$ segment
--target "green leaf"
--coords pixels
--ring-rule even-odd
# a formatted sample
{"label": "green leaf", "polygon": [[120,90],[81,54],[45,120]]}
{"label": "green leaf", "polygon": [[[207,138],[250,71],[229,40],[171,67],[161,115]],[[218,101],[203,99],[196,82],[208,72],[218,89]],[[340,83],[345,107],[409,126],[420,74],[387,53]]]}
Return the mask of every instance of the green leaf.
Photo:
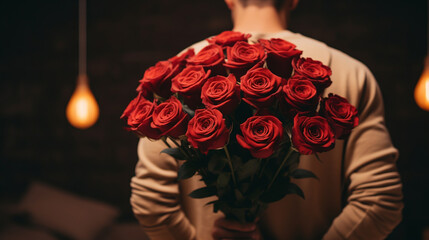
{"label": "green leaf", "polygon": [[230,186],[229,185],[231,178],[231,174],[228,172],[224,172],[220,173],[217,179],[217,185],[216,183],[218,194],[219,196],[223,196],[228,190]]}
{"label": "green leaf", "polygon": [[223,156],[217,154],[212,156],[211,156],[209,161],[208,164],[208,170],[214,173],[218,173],[222,172],[222,171],[225,166],[227,162],[227,159]]}
{"label": "green leaf", "polygon": [[275,185],[272,186],[269,192],[267,192],[261,197],[261,201],[265,202],[266,203],[274,202],[280,200],[288,194],[296,194],[302,198],[305,199],[303,191],[301,190],[299,186],[293,183],[289,182],[287,185],[283,184],[279,184]]}
{"label": "green leaf", "polygon": [[323,163],[321,159],[319,157],[317,153],[314,153],[315,156],[317,160],[321,163]]}
{"label": "green leaf", "polygon": [[243,160],[239,157],[235,155],[232,155],[231,157],[231,161],[234,168],[234,170],[239,169],[243,164]]}
{"label": "green leaf", "polygon": [[252,186],[253,188],[253,184],[250,182],[243,182],[245,181],[241,182],[240,183],[238,187],[239,190],[243,193],[247,193]]}
{"label": "green leaf", "polygon": [[214,203],[214,212],[218,212],[219,210],[225,213],[228,213],[231,209],[225,201],[220,201],[220,200]]}
{"label": "green leaf", "polygon": [[186,158],[183,154],[181,150],[177,147],[175,148],[167,148],[161,151],[161,153],[165,153],[175,158],[176,159],[183,160],[187,159]]}
{"label": "green leaf", "polygon": [[297,179],[308,178],[313,178],[318,179],[316,175],[315,174],[308,170],[302,169],[295,169],[291,176],[292,177]]}
{"label": "green leaf", "polygon": [[219,206],[220,206],[219,202],[215,202],[214,204],[213,202],[213,209],[214,213],[217,213],[219,210]]}
{"label": "green leaf", "polygon": [[296,194],[302,198],[305,199],[304,193],[303,192],[298,185],[297,185],[293,183],[289,183],[287,190],[288,189],[287,195],[288,194]]}
{"label": "green leaf", "polygon": [[242,166],[237,172],[239,181],[247,178],[252,176],[258,172],[260,165],[261,161],[258,159],[251,159]]}
{"label": "green leaf", "polygon": [[249,190],[248,191],[246,195],[247,195],[249,199],[253,200],[257,200],[264,190],[262,183],[260,181],[258,182],[253,182],[255,183],[251,185]]}
{"label": "green leaf", "polygon": [[218,187],[222,187],[221,188],[229,186],[230,178],[231,180],[231,174],[228,172],[223,172],[220,174],[219,175],[217,179],[217,183]]}
{"label": "green leaf", "polygon": [[297,152],[293,151],[289,157],[286,163],[286,166],[287,168],[296,169],[299,163],[300,158],[300,154]]}
{"label": "green leaf", "polygon": [[211,204],[215,205],[216,204],[220,201],[218,200],[215,200],[208,202],[204,205],[207,206]]}
{"label": "green leaf", "polygon": [[204,198],[216,195],[216,187],[212,186],[205,186],[207,187],[200,188],[195,190],[189,194],[190,197],[195,198]]}
{"label": "green leaf", "polygon": [[288,194],[289,190],[288,188],[290,181],[289,177],[287,177],[279,176],[278,178],[271,187],[271,188],[266,191],[261,197],[261,201],[266,202],[264,203],[269,203],[277,201],[281,199],[287,194]]}
{"label": "green leaf", "polygon": [[243,195],[238,189],[234,189],[235,197],[238,202],[240,202],[244,200],[244,196]]}
{"label": "green leaf", "polygon": [[181,180],[186,179],[191,177],[199,170],[199,166],[197,162],[192,160],[188,160],[181,165],[178,171],[178,180]]}
{"label": "green leaf", "polygon": [[279,146],[278,148],[273,154],[270,158],[279,159],[284,159],[290,147],[290,142],[282,141]]}
{"label": "green leaf", "polygon": [[244,223],[246,222],[246,209],[242,208],[234,208],[230,211],[231,213],[239,222]]}

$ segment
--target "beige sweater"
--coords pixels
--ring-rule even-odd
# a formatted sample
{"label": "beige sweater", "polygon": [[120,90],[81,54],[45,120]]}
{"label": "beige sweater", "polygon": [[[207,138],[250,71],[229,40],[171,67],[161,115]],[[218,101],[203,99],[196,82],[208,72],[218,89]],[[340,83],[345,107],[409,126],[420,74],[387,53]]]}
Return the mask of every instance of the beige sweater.
{"label": "beige sweater", "polygon": [[[266,239],[384,239],[401,220],[402,202],[402,184],[395,163],[399,153],[392,145],[389,134],[384,123],[384,109],[381,93],[373,76],[365,65],[341,52],[329,47],[323,43],[289,31],[285,31],[273,34],[253,34],[252,39],[277,37],[285,39],[297,45],[297,48],[304,51],[303,56],[319,60],[331,67],[333,84],[326,90],[325,95],[331,92],[345,97],[358,108],[361,123],[355,128],[347,141],[337,140],[335,149],[319,155],[322,162],[317,161],[313,155],[301,156],[300,167],[314,172],[320,180],[304,179],[294,181],[302,188],[306,197],[305,201],[295,195],[288,195],[283,199],[270,205],[259,223]],[[186,195],[203,184],[195,177],[178,183],[177,179],[178,161],[160,151],[167,147],[161,142],[141,139],[138,145],[139,160],[136,167],[136,176],[131,179],[132,192],[131,201],[134,213],[148,235],[153,239],[190,239],[207,240],[211,239],[212,222],[221,215],[212,213],[212,206],[204,206],[211,199],[192,199]],[[197,51],[208,43],[202,41],[192,46]]]}

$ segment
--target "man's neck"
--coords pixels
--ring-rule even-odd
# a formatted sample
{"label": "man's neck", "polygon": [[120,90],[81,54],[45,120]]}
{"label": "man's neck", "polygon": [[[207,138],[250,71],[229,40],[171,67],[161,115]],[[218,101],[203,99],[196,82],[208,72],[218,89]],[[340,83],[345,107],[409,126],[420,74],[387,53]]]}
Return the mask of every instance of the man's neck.
{"label": "man's neck", "polygon": [[287,26],[286,21],[286,14],[277,11],[274,7],[270,6],[260,7],[251,5],[244,8],[240,7],[236,8],[233,12],[233,18],[234,26],[233,30],[243,32],[250,32],[271,33],[278,32],[286,29]]}

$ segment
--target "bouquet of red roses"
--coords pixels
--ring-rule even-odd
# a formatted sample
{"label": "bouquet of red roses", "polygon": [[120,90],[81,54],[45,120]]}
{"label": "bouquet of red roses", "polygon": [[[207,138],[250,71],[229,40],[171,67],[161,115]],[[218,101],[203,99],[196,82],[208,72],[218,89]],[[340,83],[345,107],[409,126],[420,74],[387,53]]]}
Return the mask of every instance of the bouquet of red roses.
{"label": "bouquet of red roses", "polygon": [[[214,211],[220,210],[229,218],[244,222],[253,222],[270,202],[278,201],[288,194],[297,194],[304,198],[302,190],[295,184],[291,182],[291,178],[299,178],[316,177],[311,171],[297,168],[300,154],[314,154],[327,151],[334,147],[335,139],[346,137],[358,123],[357,110],[345,98],[332,94],[323,99],[322,93],[331,83],[331,69],[315,59],[301,57],[302,51],[298,50],[294,44],[281,39],[260,40],[255,43],[249,43],[250,35],[237,32],[227,31],[208,39],[208,45],[197,53],[192,48],[179,55],[158,63],[146,70],[137,89],[138,93],[137,97],[131,101],[122,116],[127,122],[127,129],[142,137],[164,141],[168,147],[162,151],[183,162],[178,173],[178,179],[187,179],[199,173],[206,186],[192,192],[190,196],[196,198],[216,196],[216,200],[209,203],[214,205]],[[172,146],[165,140],[171,138]]]}

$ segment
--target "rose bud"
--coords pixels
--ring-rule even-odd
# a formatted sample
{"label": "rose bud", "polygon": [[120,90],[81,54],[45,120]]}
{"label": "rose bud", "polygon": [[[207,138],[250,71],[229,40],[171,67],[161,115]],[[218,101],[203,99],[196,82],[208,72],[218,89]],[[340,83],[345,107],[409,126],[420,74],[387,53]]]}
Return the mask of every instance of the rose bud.
{"label": "rose bud", "polygon": [[202,66],[188,66],[181,72],[177,76],[172,79],[172,84],[171,91],[174,93],[178,93],[182,95],[184,99],[184,101],[190,108],[195,109],[202,105],[201,94],[201,88],[208,78],[211,72],[209,69],[206,73]]}
{"label": "rose bud", "polygon": [[286,108],[290,111],[288,111],[292,116],[299,112],[308,112],[315,111],[319,102],[319,95],[315,86],[310,81],[305,78],[301,78],[294,76],[288,80],[286,85],[283,86],[282,90],[285,102],[286,102]]}
{"label": "rose bud", "polygon": [[240,88],[237,83],[236,79],[234,75],[230,74],[228,77],[218,76],[213,77],[208,79],[204,85],[202,89],[201,96],[203,104],[207,106],[207,108],[214,108],[219,110],[224,114],[228,114],[233,112],[240,102]]}
{"label": "rose bud", "polygon": [[292,130],[292,142],[294,147],[302,154],[307,155],[312,154],[316,152],[324,152],[330,150],[334,147],[335,143],[335,136],[332,129],[329,124],[328,120],[321,116],[307,116],[303,114],[297,114],[294,118],[294,124]]}
{"label": "rose bud", "polygon": [[213,75],[221,75],[225,74],[225,70],[222,64],[224,63],[224,55],[222,47],[218,45],[212,44],[210,44],[199,51],[196,55],[191,57],[187,60],[187,64],[190,65],[199,65],[203,66],[205,70],[211,70]]}
{"label": "rose bud", "polygon": [[330,93],[328,98],[323,98],[321,102],[320,114],[327,118],[329,122],[334,129],[336,138],[343,139],[348,136],[353,128],[357,126],[359,122],[358,113],[357,109],[352,105],[344,98],[334,94]]}
{"label": "rose bud", "polygon": [[158,130],[151,127],[152,117],[153,112],[156,106],[155,102],[147,101],[143,96],[141,91],[136,98],[131,101],[123,113],[120,119],[126,119],[128,127],[125,128],[129,131],[132,131],[142,137],[147,137],[153,139],[159,139],[160,132]]}
{"label": "rose bud", "polygon": [[247,71],[253,67],[262,67],[265,60],[266,56],[264,49],[261,44],[250,44],[246,42],[241,41],[236,43],[231,47],[227,47],[227,62],[223,65],[227,68],[238,78],[244,75]]}
{"label": "rose bud", "polygon": [[314,85],[317,89],[320,94],[325,88],[330,86],[332,82],[330,78],[332,72],[329,67],[324,65],[319,61],[314,60],[310,58],[301,58],[292,60],[292,65],[294,69],[296,75],[300,75],[308,78]]}
{"label": "rose bud", "polygon": [[153,113],[153,122],[151,123],[151,127],[159,130],[161,136],[169,136],[174,138],[178,138],[186,133],[186,127],[189,121],[189,117],[182,109],[182,105],[180,101],[173,96],[172,97],[159,105],[155,109]]}
{"label": "rose bud", "polygon": [[152,101],[154,97],[153,94],[153,93],[149,87],[148,86],[144,86],[144,83],[140,82],[139,85],[136,90],[139,94],[140,92],[144,98],[150,101]]}
{"label": "rose bud", "polygon": [[237,134],[236,138],[239,144],[244,148],[250,150],[251,154],[256,158],[267,158],[271,156],[278,148],[280,143],[283,139],[283,128],[282,124],[280,120],[273,116],[267,115],[269,116],[254,116],[249,118],[243,123],[240,126],[241,131],[243,136]]}
{"label": "rose bud", "polygon": [[251,70],[245,75],[241,78],[241,83],[240,88],[243,93],[243,100],[247,103],[256,108],[263,108],[271,106],[276,99],[281,90],[281,86],[285,80],[280,77],[275,75],[269,70],[265,68],[256,68]]}
{"label": "rose bud", "polygon": [[181,54],[177,56],[175,56],[167,60],[173,64],[173,66],[179,65],[179,68],[182,69],[185,67],[188,58],[189,58],[195,55],[194,49],[192,47]]}
{"label": "rose bud", "polygon": [[286,79],[290,77],[293,69],[291,63],[292,59],[299,58],[302,53],[302,51],[296,49],[295,45],[289,42],[278,38],[274,38],[269,40],[261,39],[260,38],[259,43],[264,47],[267,52],[267,63],[268,67],[273,73]]}
{"label": "rose bud", "polygon": [[197,109],[193,118],[189,121],[188,128],[186,133],[187,139],[191,145],[195,148],[199,149],[203,154],[207,154],[209,150],[222,148],[226,145],[229,139],[230,129],[226,128],[225,120],[221,112],[215,109]]}
{"label": "rose bud", "polygon": [[230,31],[225,31],[215,36],[210,38],[206,40],[212,44],[216,44],[222,46],[222,47],[233,46],[236,42],[241,41],[245,41],[246,43],[249,37],[250,39],[251,35],[252,34],[245,34],[240,32]]}
{"label": "rose bud", "polygon": [[146,70],[143,77],[140,81],[142,84],[142,88],[146,88],[150,89],[155,93],[160,96],[164,98],[169,98],[171,95],[171,80],[179,71],[178,65],[174,67],[172,63],[168,61],[159,61],[156,65],[151,67]]}

